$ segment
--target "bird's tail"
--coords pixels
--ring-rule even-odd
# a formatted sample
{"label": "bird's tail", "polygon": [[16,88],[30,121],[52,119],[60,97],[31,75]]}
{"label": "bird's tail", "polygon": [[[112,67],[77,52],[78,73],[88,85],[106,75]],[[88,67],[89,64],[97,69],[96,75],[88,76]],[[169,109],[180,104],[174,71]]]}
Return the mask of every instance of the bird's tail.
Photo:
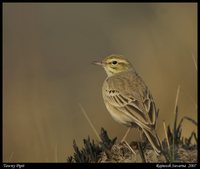
{"label": "bird's tail", "polygon": [[161,152],[161,146],[160,141],[155,131],[156,130],[152,130],[150,131],[144,128],[142,129],[150,143],[157,155],[159,155]]}

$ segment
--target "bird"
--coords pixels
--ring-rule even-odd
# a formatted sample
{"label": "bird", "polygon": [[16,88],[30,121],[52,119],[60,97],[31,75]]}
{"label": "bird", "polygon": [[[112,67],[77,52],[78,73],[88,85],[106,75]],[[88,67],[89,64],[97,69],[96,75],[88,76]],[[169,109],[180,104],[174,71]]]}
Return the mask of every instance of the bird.
{"label": "bird", "polygon": [[134,67],[129,60],[127,60],[123,55],[113,54],[106,57],[100,61],[93,62],[94,64],[102,66],[105,69],[107,76],[103,83],[102,90],[103,99],[106,107],[108,111],[112,117],[115,121],[126,126],[130,128],[136,127],[143,131],[144,134],[150,143],[156,154],[159,155],[161,152],[161,146],[160,141],[155,129],[158,116],[158,111],[151,93],[149,89],[141,77],[139,76]]}

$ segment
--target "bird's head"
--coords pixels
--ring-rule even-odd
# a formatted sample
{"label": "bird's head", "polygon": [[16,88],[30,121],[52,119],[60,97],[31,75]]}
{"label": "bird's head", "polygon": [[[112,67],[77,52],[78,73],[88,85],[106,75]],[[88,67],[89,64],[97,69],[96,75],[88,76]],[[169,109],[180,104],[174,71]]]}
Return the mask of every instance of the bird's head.
{"label": "bird's head", "polygon": [[104,58],[102,61],[98,62],[94,62],[94,64],[102,66],[105,70],[108,76],[111,76],[116,74],[119,73],[126,71],[133,70],[133,66],[132,65],[124,56],[120,55],[117,55],[114,54],[110,55]]}

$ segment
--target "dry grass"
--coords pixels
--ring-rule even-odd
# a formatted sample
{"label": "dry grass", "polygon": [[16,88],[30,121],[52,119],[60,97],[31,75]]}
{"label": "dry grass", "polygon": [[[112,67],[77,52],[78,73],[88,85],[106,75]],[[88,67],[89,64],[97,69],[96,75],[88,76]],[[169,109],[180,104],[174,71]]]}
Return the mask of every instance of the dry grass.
{"label": "dry grass", "polygon": [[170,149],[169,138],[168,137],[166,127],[165,121],[163,121],[163,123],[164,131],[167,143],[168,149],[169,151]]}
{"label": "dry grass", "polygon": [[195,59],[194,54],[192,52],[192,57],[196,71],[197,71],[197,63]]}
{"label": "dry grass", "polygon": [[102,141],[100,137],[99,136],[99,135],[92,122],[86,112],[82,105],[79,103],[79,107],[80,107],[83,114],[87,120],[89,124],[94,132],[99,141]]}
{"label": "dry grass", "polygon": [[14,154],[14,152],[12,152],[9,157],[9,160],[7,161],[11,162]]}
{"label": "dry grass", "polygon": [[[128,144],[116,143],[116,138],[110,139],[106,131],[102,127],[100,135],[98,133],[83,107],[79,104],[82,112],[89,123],[92,129],[100,142],[96,143],[88,137],[88,139],[83,139],[84,145],[83,149],[79,149],[74,140],[73,146],[75,151],[73,156],[68,156],[67,162],[74,163],[74,162],[81,163],[86,163],[90,162],[94,163],[101,162],[144,162],[142,163],[151,162],[183,162],[197,162],[197,137],[195,132],[191,132],[190,138],[184,138],[182,135],[182,124],[184,120],[190,121],[192,123],[197,126],[197,122],[189,117],[185,116],[181,118],[178,124],[178,102],[180,91],[180,86],[178,86],[176,94],[174,112],[174,118],[173,127],[172,131],[169,124],[166,128],[166,125],[164,121],[163,124],[165,135],[166,138],[162,141],[162,151],[161,155],[157,156],[156,157],[155,153],[148,142],[144,145],[141,143],[136,143],[136,146],[130,148]],[[193,137],[196,141],[196,144],[192,144]],[[134,153],[130,150],[134,148]]]}
{"label": "dry grass", "polygon": [[[177,119],[177,113],[176,113],[178,110],[178,101],[180,90],[180,84],[177,89],[176,97],[175,101],[174,114],[174,126],[173,133],[175,137],[175,133],[177,131],[175,131]],[[172,155],[172,161],[176,160],[175,159],[175,138],[174,136],[173,138],[173,149],[172,153],[173,157]]]}
{"label": "dry grass", "polygon": [[58,160],[58,152],[57,143],[55,146],[55,161],[57,164]]}

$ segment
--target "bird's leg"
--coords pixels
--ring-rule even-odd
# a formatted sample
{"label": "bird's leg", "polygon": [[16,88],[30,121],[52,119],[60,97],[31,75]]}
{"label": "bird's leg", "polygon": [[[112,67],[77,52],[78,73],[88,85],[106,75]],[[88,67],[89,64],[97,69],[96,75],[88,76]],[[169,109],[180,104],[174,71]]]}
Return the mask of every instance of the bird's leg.
{"label": "bird's leg", "polygon": [[139,143],[141,144],[139,145],[145,145],[146,148],[147,140],[147,139],[143,131],[139,128],[138,129],[140,139]]}
{"label": "bird's leg", "polygon": [[146,137],[143,132],[140,128],[137,128],[137,129],[139,133],[139,137],[140,137],[138,142],[137,143],[140,156],[141,156],[142,162],[146,163],[145,155],[144,154],[144,150],[142,144],[143,143],[146,141]]}
{"label": "bird's leg", "polygon": [[129,127],[126,132],[121,141],[119,142],[123,143],[128,135],[131,129],[131,127]]}
{"label": "bird's leg", "polygon": [[125,143],[129,149],[130,151],[131,149],[131,151],[135,156],[136,154],[136,153],[126,141],[123,141],[123,143]]}
{"label": "bird's leg", "polygon": [[135,155],[136,155],[135,151],[133,150],[129,144],[129,142],[128,144],[125,140],[129,133],[131,129],[131,127],[129,127],[126,132],[121,141],[119,142],[123,144],[124,143],[125,143],[129,150]]}
{"label": "bird's leg", "polygon": [[141,142],[136,143],[138,144],[138,148],[142,161],[142,162],[146,163],[146,161],[144,153]]}
{"label": "bird's leg", "polygon": [[143,144],[144,143],[147,141],[146,138],[146,137],[143,131],[139,128],[137,128],[139,136],[139,138],[138,145],[139,143],[141,147]]}
{"label": "bird's leg", "polygon": [[138,128],[140,138],[140,142],[142,142],[143,138],[144,138],[143,131],[142,131],[139,129]]}

